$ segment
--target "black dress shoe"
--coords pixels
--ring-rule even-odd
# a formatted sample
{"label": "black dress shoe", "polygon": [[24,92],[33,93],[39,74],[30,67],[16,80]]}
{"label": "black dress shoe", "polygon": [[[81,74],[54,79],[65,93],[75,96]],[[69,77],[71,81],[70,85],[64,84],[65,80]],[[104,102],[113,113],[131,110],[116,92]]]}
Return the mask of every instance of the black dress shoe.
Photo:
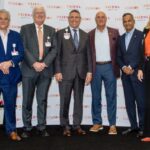
{"label": "black dress shoe", "polygon": [[49,135],[49,134],[46,130],[46,129],[42,130],[37,130],[37,134],[43,137],[48,137]]}
{"label": "black dress shoe", "polygon": [[24,131],[21,135],[22,138],[27,138],[31,137],[31,131]]}
{"label": "black dress shoe", "polygon": [[132,133],[138,133],[138,129],[132,129],[130,128],[122,132],[122,135],[128,135]]}
{"label": "black dress shoe", "polygon": [[140,138],[143,137],[143,131],[139,130],[137,134],[137,138],[138,137]]}

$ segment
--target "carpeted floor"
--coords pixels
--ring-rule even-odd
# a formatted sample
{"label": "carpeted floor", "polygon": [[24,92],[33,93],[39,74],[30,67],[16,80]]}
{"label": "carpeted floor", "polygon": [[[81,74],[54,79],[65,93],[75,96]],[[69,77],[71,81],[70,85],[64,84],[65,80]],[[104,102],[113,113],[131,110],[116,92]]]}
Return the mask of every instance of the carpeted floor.
{"label": "carpeted floor", "polygon": [[[108,129],[106,126],[104,130],[97,133],[92,133],[88,131],[90,126],[83,126],[83,128],[87,131],[87,135],[83,136],[75,135],[75,134],[70,137],[64,137],[62,134],[62,130],[60,126],[48,126],[47,129],[49,131],[50,135],[51,136],[43,138],[38,136],[37,137],[35,130],[33,130],[33,135],[32,137],[28,139],[24,139],[20,142],[13,142],[9,140],[7,136],[6,136],[2,127],[0,127],[0,150],[150,150],[150,143],[142,143],[138,137],[137,139],[135,134],[133,134],[126,136],[122,136],[121,133],[125,128],[118,128],[118,135],[113,136],[107,135]],[[23,129],[18,129],[18,132],[21,133]]]}

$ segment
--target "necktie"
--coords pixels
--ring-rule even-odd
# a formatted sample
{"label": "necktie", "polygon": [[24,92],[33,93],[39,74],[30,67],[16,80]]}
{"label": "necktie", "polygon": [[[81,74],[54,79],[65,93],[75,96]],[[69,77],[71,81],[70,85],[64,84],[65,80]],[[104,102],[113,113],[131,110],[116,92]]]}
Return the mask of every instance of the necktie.
{"label": "necktie", "polygon": [[77,34],[77,30],[75,29],[73,29],[74,33],[74,37],[73,37],[75,48],[78,49],[79,42]]}
{"label": "necktie", "polygon": [[39,51],[39,59],[41,60],[43,57],[43,38],[42,27],[39,26],[38,29],[38,37]]}

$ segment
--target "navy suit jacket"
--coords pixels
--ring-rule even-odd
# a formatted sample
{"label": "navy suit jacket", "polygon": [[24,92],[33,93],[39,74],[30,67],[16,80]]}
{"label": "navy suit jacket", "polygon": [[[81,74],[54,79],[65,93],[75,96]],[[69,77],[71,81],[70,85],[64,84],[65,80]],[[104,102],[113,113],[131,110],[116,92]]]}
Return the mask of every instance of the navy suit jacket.
{"label": "navy suit jacket", "polygon": [[123,66],[129,66],[129,65],[135,70],[137,70],[139,66],[141,57],[142,50],[142,46],[143,34],[142,32],[136,29],[135,29],[132,36],[129,44],[128,49],[126,49],[125,42],[125,32],[119,39],[117,55],[117,61],[121,69],[122,69]]}
{"label": "navy suit jacket", "polygon": [[[13,62],[14,66],[9,68],[9,74],[3,74],[3,73],[0,69],[0,78],[1,84],[16,84],[21,81],[21,72],[19,66],[19,62],[22,61],[23,57],[23,52],[24,50],[23,45],[20,34],[15,31],[10,30],[8,34],[7,48],[6,53],[5,55],[5,53],[3,43],[1,37],[0,38],[0,63],[2,63],[2,62],[11,60]],[[18,55],[14,55],[12,54],[13,48],[13,44],[16,44],[16,46],[15,50],[18,51]]]}

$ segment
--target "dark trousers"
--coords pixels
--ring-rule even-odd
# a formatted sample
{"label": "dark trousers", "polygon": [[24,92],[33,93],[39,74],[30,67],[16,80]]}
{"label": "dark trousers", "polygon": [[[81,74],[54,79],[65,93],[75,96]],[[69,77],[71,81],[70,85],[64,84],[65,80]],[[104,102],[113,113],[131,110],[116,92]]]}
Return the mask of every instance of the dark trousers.
{"label": "dark trousers", "polygon": [[145,112],[144,127],[144,135],[150,137],[150,61],[146,61],[145,66],[145,93],[146,97],[145,102]]}
{"label": "dark trousers", "polygon": [[17,87],[16,83],[15,85],[1,85],[0,83],[0,91],[2,92],[4,101],[4,118],[6,133],[9,134],[14,131],[16,131],[16,103],[17,91]]}
{"label": "dark trousers", "polygon": [[[137,78],[137,71],[136,71],[132,74],[134,75],[127,75],[123,74],[122,76],[123,90],[124,88],[125,101],[126,109],[131,126],[132,129],[138,129],[143,130],[144,126],[144,103],[145,99],[144,88],[144,83],[139,81]],[[138,116],[139,124],[137,121],[137,113],[135,112],[138,112]]]}
{"label": "dark trousers", "polygon": [[102,101],[101,95],[102,87],[102,82],[104,82],[105,91],[106,95],[107,107],[108,118],[110,126],[112,125],[116,125],[116,78],[114,75],[113,70],[111,62],[110,64],[98,65],[96,65],[96,71],[93,78],[91,85],[92,95],[92,116],[93,124],[102,124],[102,119],[101,115],[102,109],[101,101]]}
{"label": "dark trousers", "polygon": [[51,78],[47,78],[39,74],[39,75],[32,77],[23,77],[22,81],[23,89],[23,99],[22,112],[23,122],[25,130],[30,131],[32,128],[32,123],[31,125],[32,117],[32,107],[34,96],[35,90],[36,90],[37,108],[37,128],[38,130],[42,130],[46,128],[46,119],[47,101],[47,96],[49,88],[51,82]]}
{"label": "dark trousers", "polygon": [[73,117],[73,124],[74,128],[79,128],[82,120],[83,108],[83,98],[84,86],[85,80],[80,78],[79,75],[75,75],[77,76],[74,79],[70,80],[62,80],[62,82],[59,82],[60,100],[60,123],[63,127],[67,128],[71,128],[69,126],[69,109],[71,97],[72,92],[73,90],[74,100]]}

